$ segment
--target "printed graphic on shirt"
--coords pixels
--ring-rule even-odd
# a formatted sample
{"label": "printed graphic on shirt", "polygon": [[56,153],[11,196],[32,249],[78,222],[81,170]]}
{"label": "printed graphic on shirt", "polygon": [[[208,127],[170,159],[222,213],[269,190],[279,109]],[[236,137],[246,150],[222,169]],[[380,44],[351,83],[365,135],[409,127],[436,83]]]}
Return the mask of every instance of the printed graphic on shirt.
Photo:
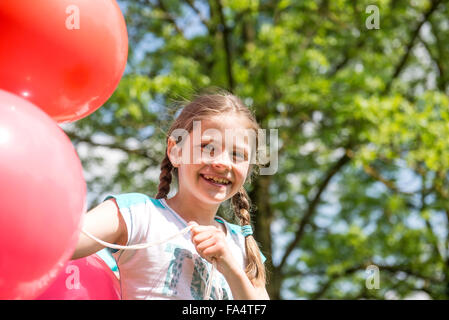
{"label": "printed graphic on shirt", "polygon": [[[190,288],[192,296],[195,300],[203,300],[206,289],[207,284],[210,278],[211,272],[210,268],[207,267],[208,265],[206,261],[200,257],[196,257],[194,260],[194,272],[192,276],[192,280]],[[221,275],[217,274],[213,280],[211,292],[210,299],[215,300],[229,300],[229,295],[226,289],[227,285],[225,281]],[[216,285],[217,278],[219,278],[219,288]]]}
{"label": "printed graphic on shirt", "polygon": [[[180,278],[186,278],[181,275],[183,268],[183,264],[187,262],[186,258],[189,260],[188,263],[193,263],[194,267],[190,287],[190,291],[193,299],[198,300],[204,299],[206,288],[210,275],[210,271],[207,266],[207,262],[199,256],[193,256],[190,251],[172,244],[167,244],[164,251],[173,253],[173,257],[169,264],[164,285],[163,293],[169,296],[175,296],[178,292],[177,286],[178,287]],[[214,300],[220,299],[229,300],[229,292],[227,291],[228,285],[220,274],[216,274],[216,279],[212,285],[211,296],[210,298]],[[218,279],[220,284],[217,288],[216,283]]]}
{"label": "printed graphic on shirt", "polygon": [[172,252],[174,257],[170,262],[169,265],[163,291],[166,295],[170,296],[177,295],[177,288],[181,274],[182,270],[183,263],[185,258],[192,259],[192,255],[190,251],[177,247],[175,247],[173,251],[172,245],[168,244],[166,247],[165,251]]}
{"label": "printed graphic on shirt", "polygon": [[194,264],[194,272],[192,276],[192,280],[191,282],[190,289],[193,299],[198,300],[202,300],[204,297],[204,293],[206,289],[206,284],[209,276],[207,270],[206,265],[199,260],[200,259],[195,259]]}

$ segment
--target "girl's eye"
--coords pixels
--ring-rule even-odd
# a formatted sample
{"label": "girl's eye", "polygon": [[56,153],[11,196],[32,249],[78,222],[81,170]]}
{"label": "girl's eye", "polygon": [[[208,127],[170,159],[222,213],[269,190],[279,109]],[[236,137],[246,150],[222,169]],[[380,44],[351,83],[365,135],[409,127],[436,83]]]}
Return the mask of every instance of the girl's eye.
{"label": "girl's eye", "polygon": [[213,145],[211,144],[209,144],[205,143],[207,144],[202,144],[201,147],[206,149],[210,151],[214,151],[215,150]]}
{"label": "girl's eye", "polygon": [[235,158],[239,161],[243,161],[246,160],[246,157],[244,153],[238,152],[234,152],[233,154],[234,158]]}

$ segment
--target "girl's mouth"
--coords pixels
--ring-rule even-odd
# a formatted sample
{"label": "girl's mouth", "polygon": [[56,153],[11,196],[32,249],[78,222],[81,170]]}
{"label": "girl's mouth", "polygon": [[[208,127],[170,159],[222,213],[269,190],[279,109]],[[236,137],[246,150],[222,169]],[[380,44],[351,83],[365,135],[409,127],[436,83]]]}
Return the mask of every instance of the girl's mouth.
{"label": "girl's mouth", "polygon": [[229,185],[231,185],[231,183],[230,181],[225,179],[221,179],[213,178],[213,177],[201,174],[200,173],[201,178],[207,182],[208,183],[215,186],[221,187],[225,187]]}

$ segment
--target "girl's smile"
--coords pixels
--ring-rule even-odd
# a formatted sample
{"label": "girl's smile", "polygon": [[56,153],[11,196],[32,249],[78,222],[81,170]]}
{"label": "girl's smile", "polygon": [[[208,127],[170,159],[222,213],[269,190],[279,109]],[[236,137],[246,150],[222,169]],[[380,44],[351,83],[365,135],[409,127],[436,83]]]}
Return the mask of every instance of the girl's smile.
{"label": "girl's smile", "polygon": [[201,177],[209,183],[219,186],[224,187],[231,185],[233,183],[228,178],[215,175],[204,174],[200,174]]}

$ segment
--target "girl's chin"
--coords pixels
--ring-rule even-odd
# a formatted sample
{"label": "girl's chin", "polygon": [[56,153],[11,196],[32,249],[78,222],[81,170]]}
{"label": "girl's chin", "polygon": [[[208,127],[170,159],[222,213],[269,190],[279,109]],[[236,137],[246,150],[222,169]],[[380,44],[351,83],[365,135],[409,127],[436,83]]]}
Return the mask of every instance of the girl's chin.
{"label": "girl's chin", "polygon": [[201,195],[200,197],[202,201],[211,204],[219,204],[225,201],[230,198],[230,194],[228,190],[227,190],[223,192],[214,192],[210,190],[208,190],[202,189],[199,193],[198,195],[202,194]]}
{"label": "girl's chin", "polygon": [[214,193],[203,192],[203,196],[201,197],[203,201],[212,204],[219,204],[225,201],[229,198],[227,193],[220,194]]}
{"label": "girl's chin", "polygon": [[233,189],[233,185],[222,185],[208,181],[200,175],[198,188],[200,189],[199,192],[202,196],[201,197],[203,201],[212,204],[219,204],[225,201],[231,197]]}

